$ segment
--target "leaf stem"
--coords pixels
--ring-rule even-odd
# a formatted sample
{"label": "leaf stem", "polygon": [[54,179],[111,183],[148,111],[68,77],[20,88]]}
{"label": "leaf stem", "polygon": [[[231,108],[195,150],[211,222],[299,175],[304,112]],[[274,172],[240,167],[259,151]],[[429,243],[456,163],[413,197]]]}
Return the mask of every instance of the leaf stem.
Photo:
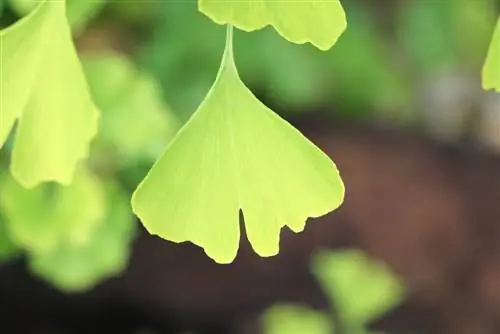
{"label": "leaf stem", "polygon": [[234,57],[233,46],[233,26],[230,24],[227,25],[226,36],[226,40],[225,49],[223,57],[223,62],[222,62],[224,66],[229,66],[229,67],[233,66],[235,67]]}

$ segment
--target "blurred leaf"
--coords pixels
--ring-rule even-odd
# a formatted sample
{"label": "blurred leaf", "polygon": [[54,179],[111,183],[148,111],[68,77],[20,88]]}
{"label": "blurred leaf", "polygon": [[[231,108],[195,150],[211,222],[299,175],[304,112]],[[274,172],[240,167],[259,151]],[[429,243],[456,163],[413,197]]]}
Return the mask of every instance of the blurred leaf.
{"label": "blurred leaf", "polygon": [[[91,20],[96,17],[103,8],[107,1],[108,0],[61,0],[67,2],[67,8],[66,15],[74,33],[78,33],[82,31]],[[8,0],[12,8],[21,16],[25,16],[34,9],[38,4],[45,0]]]}
{"label": "blurred leaf", "polygon": [[4,261],[9,259],[11,257],[16,254],[20,251],[19,247],[13,242],[6,228],[5,218],[0,213],[0,261]]}
{"label": "blurred leaf", "polygon": [[127,58],[118,55],[97,56],[87,57],[83,62],[86,75],[94,98],[101,111],[101,126],[98,141],[104,145],[110,146],[122,156],[132,161],[139,158],[156,159],[161,154],[169,140],[174,136],[179,126],[179,122],[163,101],[159,87],[153,78],[145,73],[140,73]]}
{"label": "blurred leaf", "polygon": [[482,75],[482,85],[485,90],[493,89],[500,93],[500,16],[493,36],[491,42],[489,49],[487,58],[483,68]]}
{"label": "blurred leaf", "polygon": [[452,31],[450,27],[449,5],[456,6],[456,2],[446,1],[421,1],[417,0],[406,3],[401,8],[398,19],[398,30],[400,41],[407,51],[409,55],[416,63],[415,70],[419,72],[433,73],[444,68],[456,66],[458,61],[456,51],[454,48]]}
{"label": "blurred leaf", "polygon": [[32,189],[25,189],[7,174],[2,175],[0,186],[0,207],[5,216],[9,233],[15,242],[27,250],[35,252],[45,252],[53,249],[62,242],[78,244],[86,241],[92,232],[98,225],[104,213],[104,197],[102,187],[89,172],[82,168],[77,171],[72,185],[66,186],[53,183],[41,185]]}
{"label": "blurred leaf", "polygon": [[251,33],[240,32],[236,36],[236,61],[239,71],[246,82],[255,83],[258,87],[265,88],[267,93],[267,98],[272,99],[271,103],[287,111],[298,111],[302,112],[321,102],[325,94],[324,79],[330,76],[330,72],[325,72],[324,65],[329,56],[310,46],[306,47],[290,43],[279,36],[272,28],[267,28]]}
{"label": "blurred leaf", "polygon": [[388,112],[404,110],[410,101],[411,88],[402,73],[398,71],[395,65],[387,52],[385,43],[377,29],[368,9],[359,2],[353,1],[348,3],[347,11],[348,11],[349,28],[333,50],[325,67],[332,72],[333,87],[331,91],[332,101],[352,116],[357,112],[363,116],[372,111],[379,111]]}
{"label": "blurred leaf", "polygon": [[65,2],[43,1],[32,13],[14,25],[0,32],[0,55],[2,59],[0,88],[4,97],[1,108],[2,127],[0,129],[0,146],[3,144],[16,118],[20,117],[12,157],[11,171],[15,178],[26,187],[33,187],[45,181],[56,181],[67,185],[71,183],[76,166],[88,153],[88,147],[97,130],[99,113],[93,103],[75,50],[65,16]]}
{"label": "blurred leaf", "polygon": [[166,98],[174,113],[183,121],[187,120],[203,98],[215,78],[220,61],[220,54],[223,50],[224,32],[223,27],[216,25],[208,18],[197,10],[196,1],[172,1],[162,2],[158,9],[159,18],[151,38],[145,42],[141,48],[140,57],[141,65],[158,78]]}
{"label": "blurred leaf", "polygon": [[199,10],[218,24],[230,24],[242,30],[249,31],[261,29],[268,25],[272,25],[283,37],[292,42],[301,44],[309,42],[321,50],[326,50],[332,47],[344,31],[347,25],[345,14],[340,1],[321,1],[316,0],[295,2],[289,2],[266,0],[255,1],[249,0],[232,1],[228,0],[198,0]]}
{"label": "blurred leaf", "polygon": [[326,155],[294,128],[261,103],[241,82],[234,62],[232,50],[232,36],[230,27],[223,59],[217,79],[199,108],[179,132],[135,192],[132,199],[133,209],[149,232],[175,242],[190,241],[204,249],[207,255],[219,263],[230,263],[235,258],[239,244],[239,210],[243,210],[247,235],[255,251],[262,256],[272,256],[278,253],[280,229],[286,225],[297,233],[304,229],[307,218],[321,216],[337,208],[342,202],[344,195],[344,186],[335,165]]}
{"label": "blurred leaf", "polygon": [[313,257],[313,271],[338,311],[341,318],[349,330],[356,332],[361,332],[366,324],[388,311],[399,303],[405,294],[402,284],[384,265],[373,261],[360,251],[354,250],[347,250],[343,251],[321,251]]}
{"label": "blurred leaf", "polygon": [[[109,7],[110,11],[117,15],[120,21],[127,23],[138,24],[143,24],[148,22],[155,17],[158,13],[158,9],[162,3],[159,1],[109,1]],[[185,0],[180,3],[182,3],[187,0]]]}
{"label": "blurred leaf", "polygon": [[262,317],[261,322],[263,329],[263,334],[330,334],[334,333],[332,321],[326,314],[309,309],[305,307],[288,304],[277,304],[268,309]]}
{"label": "blurred leaf", "polygon": [[31,254],[30,265],[33,272],[42,277],[61,289],[71,292],[82,291],[90,288],[103,279],[118,274],[126,267],[130,251],[130,243],[134,234],[135,226],[126,193],[115,185],[109,184],[106,186],[107,198],[107,212],[98,226],[84,243],[76,244],[66,242],[49,252]]}
{"label": "blurred leaf", "polygon": [[464,0],[456,0],[452,1],[444,1],[447,6],[447,15],[451,17],[451,25],[447,28],[451,31],[454,45],[454,49],[460,57],[461,62],[461,66],[469,64],[473,66],[474,70],[482,65],[484,58],[484,50],[488,47],[490,34],[495,23],[496,16],[495,3],[498,0],[480,0],[476,1]]}

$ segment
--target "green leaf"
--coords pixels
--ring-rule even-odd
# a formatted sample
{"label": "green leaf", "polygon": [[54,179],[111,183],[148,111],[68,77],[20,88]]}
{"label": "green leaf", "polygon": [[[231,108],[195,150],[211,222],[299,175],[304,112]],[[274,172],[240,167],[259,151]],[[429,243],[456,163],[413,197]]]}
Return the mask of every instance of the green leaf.
{"label": "green leaf", "polygon": [[173,138],[179,127],[179,122],[163,101],[159,87],[153,77],[146,73],[139,72],[126,57],[116,54],[87,56],[83,62],[86,75],[94,98],[101,111],[100,133],[98,143],[118,152],[120,156],[134,162],[138,159],[143,158],[154,161],[162,153],[166,144]]}
{"label": "green leaf", "polygon": [[253,0],[198,0],[199,10],[218,24],[230,24],[242,30],[249,31],[261,29],[268,25],[272,25],[283,37],[292,42],[300,44],[309,42],[321,50],[326,50],[332,47],[345,30],[347,25],[345,13],[339,0],[327,1],[321,0],[299,1]]}
{"label": "green leaf", "polygon": [[482,75],[482,85],[485,90],[493,89],[500,93],[500,19],[499,17],[495,30],[489,49],[486,61],[483,68]]}
{"label": "green leaf", "polygon": [[6,218],[8,232],[16,243],[28,250],[34,252],[46,252],[53,249],[62,242],[67,242],[77,244],[85,242],[104,214],[104,195],[100,185],[90,173],[82,168],[76,174],[73,182],[70,186],[65,186],[55,183],[44,184],[32,189],[25,189],[9,175],[4,174],[0,182],[0,207]]}
{"label": "green leaf", "polygon": [[[87,24],[93,18],[103,9],[107,1],[108,0],[62,0],[67,2],[67,18],[74,33],[79,33]],[[45,0],[8,0],[11,6],[19,15],[24,16],[33,10],[38,4]]]}
{"label": "green leaf", "polygon": [[116,185],[110,184],[106,186],[107,192],[107,212],[98,226],[84,243],[75,244],[68,242],[64,242],[50,252],[30,254],[30,266],[32,271],[41,277],[49,281],[57,287],[69,292],[76,292],[89,289],[101,280],[118,274],[126,267],[130,251],[130,243],[135,233],[135,224],[126,193]]}
{"label": "green leaf", "polygon": [[333,325],[331,320],[326,314],[312,310],[302,306],[289,304],[276,304],[267,310],[261,319],[263,334],[330,334],[334,333]]}
{"label": "green leaf", "polygon": [[92,101],[65,16],[65,1],[43,1],[32,13],[14,25],[0,32],[0,56],[2,56],[0,89],[3,97],[1,108],[0,147],[2,146],[16,118],[20,117],[12,157],[11,173],[25,187],[30,188],[46,181],[54,181],[70,185],[77,163],[87,156],[89,145],[97,130],[99,113]]}
{"label": "green leaf", "polygon": [[384,264],[373,261],[360,251],[354,250],[346,250],[344,251],[322,251],[316,254],[313,260],[313,271],[339,312],[340,316],[350,330],[360,331],[367,323],[388,311],[402,300],[404,293],[404,288],[399,280]]}
{"label": "green leaf", "polygon": [[[459,61],[456,48],[454,50],[453,35],[453,31],[450,26],[451,17],[447,13],[451,10],[447,6],[452,2],[446,1],[413,1],[400,7],[397,18],[399,41],[416,63],[415,69],[418,73],[433,74],[440,70],[455,66]],[[453,2],[451,6],[457,6]]]}
{"label": "green leaf", "polygon": [[233,57],[232,48],[232,28],[228,28],[226,48],[220,69],[214,84],[199,108],[179,132],[135,192],[132,199],[133,209],[149,232],[175,242],[190,241],[204,249],[207,255],[219,263],[230,263],[235,258],[239,244],[240,230],[238,221],[239,209],[243,211],[247,236],[255,251],[261,256],[273,256],[279,252],[279,235],[282,227],[287,226],[295,232],[303,231],[307,217],[318,217],[336,209],[342,202],[344,195],[344,186],[334,163],[298,131],[261,103],[240,80]]}
{"label": "green leaf", "polygon": [[19,247],[14,243],[9,234],[6,228],[6,223],[5,218],[0,213],[0,261],[4,261],[7,260],[20,251]]}

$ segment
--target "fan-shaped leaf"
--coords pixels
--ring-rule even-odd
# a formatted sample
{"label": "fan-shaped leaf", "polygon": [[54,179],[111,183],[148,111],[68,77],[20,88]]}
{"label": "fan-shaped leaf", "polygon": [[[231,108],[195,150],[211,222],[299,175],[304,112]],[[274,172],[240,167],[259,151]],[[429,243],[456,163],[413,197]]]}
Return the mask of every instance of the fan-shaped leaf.
{"label": "fan-shaped leaf", "polygon": [[278,0],[198,0],[200,10],[218,24],[231,24],[240,29],[247,31],[257,30],[271,24],[283,37],[292,42],[301,44],[309,42],[322,50],[326,50],[332,47],[344,31],[347,25],[345,13],[339,0],[311,0],[307,1],[299,0],[286,1]]}
{"label": "fan-shaped leaf", "polygon": [[11,170],[16,179],[26,187],[33,187],[44,181],[55,181],[65,184],[70,184],[78,162],[87,156],[90,141],[96,133],[98,122],[98,112],[92,101],[72,40],[70,29],[65,16],[65,1],[43,1],[32,13],[12,26],[0,32],[0,40],[1,72],[0,89],[2,96],[0,108],[0,146],[2,146],[16,118],[20,118],[13,151]]}
{"label": "fan-shaped leaf", "polygon": [[319,149],[298,131],[261,103],[240,80],[232,54],[231,33],[228,33],[228,41],[220,70],[215,83],[198,109],[179,132],[135,192],[132,201],[134,210],[150,233],[175,242],[191,241],[204,249],[208,256],[220,263],[229,263],[235,258],[239,244],[240,234],[238,219],[240,208],[243,212],[247,236],[255,251],[262,256],[271,256],[277,254],[279,249],[279,235],[282,227],[288,226],[295,232],[303,231],[307,217],[321,216],[337,208],[343,200],[344,187],[335,164]]}

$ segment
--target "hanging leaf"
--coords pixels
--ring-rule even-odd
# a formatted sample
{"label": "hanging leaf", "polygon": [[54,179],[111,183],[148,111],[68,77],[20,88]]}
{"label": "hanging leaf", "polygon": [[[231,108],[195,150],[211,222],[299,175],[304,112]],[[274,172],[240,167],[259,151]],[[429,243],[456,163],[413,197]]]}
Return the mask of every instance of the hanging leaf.
{"label": "hanging leaf", "polygon": [[249,31],[261,29],[268,25],[272,25],[283,37],[292,42],[301,44],[309,42],[321,50],[326,50],[332,47],[345,30],[347,25],[345,13],[339,0],[282,1],[270,0],[198,0],[199,10],[218,24],[230,24],[242,30]]}
{"label": "hanging leaf", "polygon": [[2,175],[0,182],[0,208],[5,216],[8,231],[15,243],[32,252],[46,252],[52,250],[63,241],[76,244],[85,242],[104,214],[103,200],[103,191],[100,185],[88,171],[81,169],[75,176],[73,183],[69,186],[65,186],[54,183],[44,184],[32,189],[23,188],[20,184],[7,174]]}
{"label": "hanging leaf", "polygon": [[228,28],[226,47],[220,70],[214,84],[201,105],[172,141],[133,195],[132,204],[134,210],[149,232],[175,242],[190,241],[203,248],[209,257],[220,263],[231,263],[236,255],[240,240],[239,209],[243,211],[246,233],[255,251],[261,256],[273,256],[279,252],[279,235],[282,227],[287,226],[295,232],[303,231],[307,217],[318,217],[336,209],[342,202],[344,195],[344,187],[335,164],[320,150],[293,127],[261,103],[240,80],[233,57],[232,48],[232,28]]}
{"label": "hanging leaf", "polygon": [[334,333],[333,325],[329,316],[321,312],[315,311],[301,306],[289,304],[276,304],[266,311],[261,320],[263,334],[329,334]]}
{"label": "hanging leaf", "polygon": [[482,85],[485,90],[493,89],[500,93],[500,16],[490,45],[488,55],[482,71]]}
{"label": "hanging leaf", "polygon": [[130,243],[134,235],[134,229],[135,225],[126,194],[117,186],[110,184],[107,188],[107,212],[98,226],[84,243],[75,244],[68,242],[64,242],[49,252],[30,254],[30,266],[32,271],[59,288],[69,292],[75,292],[87,290],[103,279],[120,273],[126,266],[130,251]]}
{"label": "hanging leaf", "polygon": [[0,88],[3,98],[0,110],[1,125],[0,130],[0,147],[2,146],[16,119],[20,117],[12,157],[11,173],[24,187],[31,188],[44,181],[56,181],[67,185],[71,183],[75,169],[79,161],[86,157],[90,141],[96,135],[99,113],[93,103],[73,44],[69,26],[65,17],[65,1],[43,1],[32,13],[12,26],[0,32],[0,55],[2,59]]}
{"label": "hanging leaf", "polygon": [[369,259],[362,251],[352,250],[343,251],[321,251],[313,259],[313,271],[339,312],[341,318],[345,323],[350,332],[360,333],[364,331],[364,327],[367,323],[388,311],[402,300],[404,292],[401,282],[392,274],[386,266]]}
{"label": "hanging leaf", "polygon": [[[107,1],[108,0],[64,0],[67,4],[67,18],[69,23],[72,28],[74,34],[82,31],[90,20],[100,13]],[[38,4],[45,0],[8,0],[11,6],[19,15],[24,16],[33,10]]]}
{"label": "hanging leaf", "polygon": [[86,75],[96,103],[102,112],[98,144],[117,151],[120,156],[136,163],[137,159],[144,158],[154,161],[163,151],[165,146],[178,130],[179,124],[177,119],[163,101],[160,90],[154,78],[146,73],[139,72],[127,58],[116,54],[87,56],[83,62]]}

